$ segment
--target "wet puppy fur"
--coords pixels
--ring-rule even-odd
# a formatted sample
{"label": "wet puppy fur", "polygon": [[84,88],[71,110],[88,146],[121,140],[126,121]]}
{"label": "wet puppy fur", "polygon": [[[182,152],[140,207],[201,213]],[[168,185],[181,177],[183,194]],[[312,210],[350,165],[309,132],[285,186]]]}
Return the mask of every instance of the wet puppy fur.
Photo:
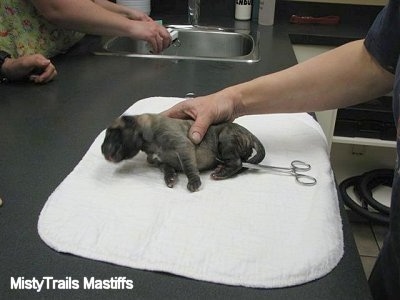
{"label": "wet puppy fur", "polygon": [[177,172],[184,172],[188,179],[187,189],[192,192],[197,191],[201,185],[199,171],[214,169],[211,175],[214,180],[226,179],[238,173],[242,168],[242,162],[257,163],[261,162],[265,155],[264,147],[258,139],[244,127],[234,123],[224,123],[210,126],[201,143],[196,145],[187,137],[189,129],[194,121],[169,118],[158,114],[144,114],[140,115],[125,115],[116,119],[107,129],[104,141],[101,147],[104,157],[109,161],[117,163],[123,160],[133,158],[140,151],[144,151],[147,155],[147,161],[151,164],[158,166],[163,172],[166,185],[172,188],[177,180]]}

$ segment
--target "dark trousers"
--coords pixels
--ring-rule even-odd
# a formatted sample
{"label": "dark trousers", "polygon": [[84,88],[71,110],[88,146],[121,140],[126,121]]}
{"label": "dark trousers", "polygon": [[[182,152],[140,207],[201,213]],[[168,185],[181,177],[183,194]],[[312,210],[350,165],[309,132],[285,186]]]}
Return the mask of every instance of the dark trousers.
{"label": "dark trousers", "polygon": [[369,281],[371,292],[374,300],[400,300],[400,190],[395,188],[400,186],[400,179],[399,172],[398,170],[394,177],[393,188],[393,192],[391,206],[389,231],[371,274]]}
{"label": "dark trousers", "polygon": [[374,300],[400,300],[400,287],[399,266],[400,264],[398,260],[400,251],[400,249],[395,250],[391,242],[387,242],[390,238],[390,234],[386,239],[383,247],[380,252],[370,277],[369,279],[369,283],[372,295]]}

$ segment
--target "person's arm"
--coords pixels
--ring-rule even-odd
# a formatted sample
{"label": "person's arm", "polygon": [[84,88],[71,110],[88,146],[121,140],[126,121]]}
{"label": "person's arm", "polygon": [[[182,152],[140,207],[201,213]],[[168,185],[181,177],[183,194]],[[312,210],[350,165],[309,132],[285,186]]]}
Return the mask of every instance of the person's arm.
{"label": "person's arm", "polygon": [[[43,56],[39,54],[35,54],[33,55],[24,56],[17,58],[6,58],[3,63],[1,69],[1,74],[10,81],[29,80],[35,83],[46,83],[54,79],[57,74],[56,68],[51,62]],[[33,70],[38,70],[38,74],[32,74]]]}
{"label": "person's arm", "polygon": [[304,112],[319,111],[353,105],[382,95],[390,91],[393,86],[394,76],[381,67],[378,63],[368,52],[364,46],[363,39],[342,46],[320,55],[283,71],[262,77],[230,89],[229,93],[236,95],[235,104],[238,116],[247,114],[293,112]]}
{"label": "person's arm", "polygon": [[78,31],[91,34],[114,36],[124,36],[132,38],[144,40],[150,43],[156,53],[161,51],[170,45],[171,39],[169,33],[164,27],[153,21],[144,22],[130,19],[118,13],[106,9],[90,0],[55,0],[51,1],[43,0],[30,0],[42,16],[50,22],[62,28]]}
{"label": "person's arm", "polygon": [[342,46],[320,55],[302,63],[279,72],[263,76],[247,82],[230,87],[211,95],[184,101],[164,112],[167,116],[179,118],[191,118],[196,121],[191,128],[189,134],[193,141],[197,143],[202,139],[209,125],[220,122],[231,121],[240,116],[254,114],[320,111],[352,105],[375,98],[389,92],[393,86],[394,76],[380,66],[364,47],[363,40],[359,40]]}
{"label": "person's arm", "polygon": [[142,12],[141,11],[132,9],[122,5],[115,4],[115,3],[108,0],[91,0],[95,3],[110,11],[117,13],[126,17],[133,20],[148,21],[152,21],[152,20],[149,16]]}

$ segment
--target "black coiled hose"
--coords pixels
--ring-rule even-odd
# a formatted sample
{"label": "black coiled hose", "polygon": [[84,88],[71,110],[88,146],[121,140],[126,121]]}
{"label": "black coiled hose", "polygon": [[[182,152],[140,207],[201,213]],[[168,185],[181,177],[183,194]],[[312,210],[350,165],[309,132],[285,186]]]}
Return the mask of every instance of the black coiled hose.
{"label": "black coiled hose", "polygon": [[[373,198],[372,190],[380,185],[392,186],[394,169],[377,169],[363,174],[359,176],[352,177],[345,180],[339,185],[339,190],[346,205],[360,215],[372,221],[384,224],[389,224],[389,220],[390,208],[380,203]],[[353,186],[354,190],[362,205],[360,205],[356,202],[348,195],[347,190]],[[379,212],[373,212],[368,210],[368,205],[369,205]]]}

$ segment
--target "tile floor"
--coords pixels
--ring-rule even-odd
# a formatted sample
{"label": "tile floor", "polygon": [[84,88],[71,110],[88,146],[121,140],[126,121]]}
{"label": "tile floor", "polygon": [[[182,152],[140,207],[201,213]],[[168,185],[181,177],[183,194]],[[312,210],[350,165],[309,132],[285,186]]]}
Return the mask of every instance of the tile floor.
{"label": "tile floor", "polygon": [[384,225],[380,225],[373,223],[368,222],[367,220],[350,211],[348,211],[349,218],[357,247],[360,255],[366,277],[368,278],[371,272],[376,259],[378,255],[379,251],[382,246],[385,235],[388,227]]}
{"label": "tile floor", "polygon": [[[360,175],[367,171],[380,168],[390,168],[395,160],[396,153],[394,148],[384,149],[385,153],[385,162],[375,159],[378,152],[373,151],[382,151],[382,148],[376,147],[367,151],[362,155],[355,155],[353,152],[353,146],[345,144],[333,144],[331,152],[331,160],[336,179],[339,184],[345,179],[353,176]],[[365,218],[352,211],[347,210],[352,228],[355,240],[365,272],[368,279],[381,247],[388,228],[389,227],[370,222]],[[391,188],[384,186],[379,186],[373,190],[373,197],[386,206],[390,206]],[[353,190],[350,188],[348,191],[349,196],[354,200],[358,202]]]}

